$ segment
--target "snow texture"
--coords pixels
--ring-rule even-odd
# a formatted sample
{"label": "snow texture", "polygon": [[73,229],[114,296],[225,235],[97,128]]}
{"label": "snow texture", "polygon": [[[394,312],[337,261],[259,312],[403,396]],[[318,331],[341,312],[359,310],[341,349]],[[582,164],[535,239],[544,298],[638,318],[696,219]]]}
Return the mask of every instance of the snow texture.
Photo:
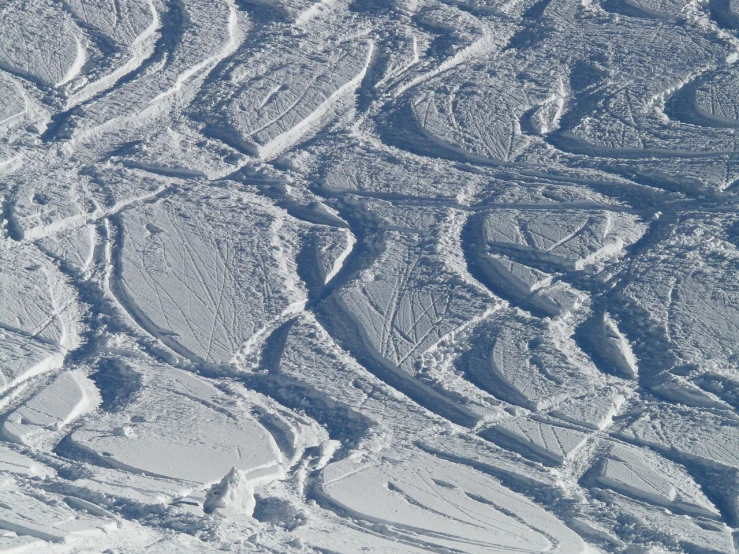
{"label": "snow texture", "polygon": [[739,549],[739,54],[739,0],[0,0],[0,553],[386,553],[735,554]]}

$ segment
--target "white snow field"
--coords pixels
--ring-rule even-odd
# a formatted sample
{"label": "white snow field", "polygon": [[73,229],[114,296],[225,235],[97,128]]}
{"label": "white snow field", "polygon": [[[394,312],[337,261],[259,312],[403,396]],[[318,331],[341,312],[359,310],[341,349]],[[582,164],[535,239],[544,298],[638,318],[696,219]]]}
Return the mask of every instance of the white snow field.
{"label": "white snow field", "polygon": [[222,552],[290,554],[738,554],[739,543],[739,0],[0,0],[0,554],[193,554]]}

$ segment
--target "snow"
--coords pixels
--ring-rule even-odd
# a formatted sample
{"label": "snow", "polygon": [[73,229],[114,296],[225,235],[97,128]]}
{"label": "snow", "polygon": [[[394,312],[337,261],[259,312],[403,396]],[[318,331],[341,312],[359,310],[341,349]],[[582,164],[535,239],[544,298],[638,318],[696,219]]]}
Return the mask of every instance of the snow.
{"label": "snow", "polygon": [[643,232],[643,228],[635,217],[625,214],[589,211],[556,211],[537,210],[521,219],[519,212],[508,210],[496,210],[485,219],[482,232],[485,242],[494,249],[533,258],[533,262],[550,263],[564,270],[581,270],[586,266],[619,254],[624,246],[635,242]]}
{"label": "snow", "polygon": [[139,396],[122,411],[98,416],[69,434],[71,445],[101,465],[147,475],[170,478],[204,484],[216,483],[234,467],[247,473],[252,481],[268,480],[282,475],[282,457],[270,434],[254,419],[241,417],[237,425],[234,421],[235,417],[224,410],[218,411],[212,403],[218,401],[218,390],[186,374],[180,375],[179,370],[160,368],[161,373],[152,376],[151,392]]}
{"label": "snow", "polygon": [[[299,285],[289,283],[297,280],[294,268],[289,266],[290,252],[298,241],[297,226],[267,203],[248,195],[236,201],[212,198],[213,208],[220,216],[220,225],[212,218],[195,219],[186,212],[187,195],[175,195],[151,204],[146,211],[126,212],[120,217],[122,246],[115,281],[121,302],[141,323],[143,327],[178,353],[194,360],[217,364],[230,362],[247,342],[260,334],[286,314],[297,310],[306,299]],[[253,229],[234,232],[233,225],[240,217],[251,223]],[[282,240],[277,237],[283,233],[293,235]],[[271,282],[279,282],[282,286],[272,289]]]}
{"label": "snow", "polygon": [[400,541],[407,534],[416,534],[437,548],[455,544],[465,552],[503,552],[522,548],[530,552],[584,552],[584,545],[580,539],[554,518],[539,510],[524,499],[504,489],[492,480],[474,471],[455,468],[449,463],[420,453],[406,458],[394,452],[380,452],[379,461],[366,464],[345,460],[328,466],[323,472],[321,488],[328,502],[336,504],[347,510],[356,518],[373,522],[393,525]]}
{"label": "snow", "polygon": [[525,451],[530,451],[532,455],[544,458],[548,461],[557,464],[561,464],[574,455],[587,441],[588,435],[577,430],[532,419],[510,420],[497,426],[488,431],[496,434],[491,437],[494,441],[497,434],[503,435],[506,439],[514,441],[521,448]]}
{"label": "snow", "polygon": [[223,479],[221,482],[211,488],[208,492],[203,507],[206,512],[211,512],[217,509],[230,509],[252,515],[256,504],[254,497],[254,491],[248,477],[243,471],[233,468]]}
{"label": "snow", "polygon": [[26,475],[30,477],[45,477],[54,475],[55,472],[50,468],[43,465],[36,461],[5,446],[0,449],[0,467],[3,473]]}
{"label": "snow", "polygon": [[[681,473],[679,466],[672,464],[648,451],[616,444],[612,446],[601,468],[601,474],[595,479],[599,484],[635,498],[654,504],[668,507],[675,511],[695,514],[710,518],[720,518],[718,511],[694,484],[689,476]],[[679,492],[677,486],[682,487]]]}
{"label": "snow", "polygon": [[[355,280],[338,291],[338,304],[359,328],[364,338],[365,346],[383,360],[387,360],[406,371],[413,371],[413,363],[421,353],[431,348],[445,336],[457,330],[489,310],[490,300],[479,288],[465,282],[463,277],[445,267],[443,258],[433,250],[425,251],[426,234],[436,227],[421,220],[417,230],[410,226],[407,231],[394,223],[385,234],[384,248],[372,265]],[[412,218],[408,223],[415,226]],[[417,214],[410,214],[413,219]]]}
{"label": "snow", "polygon": [[39,1],[23,2],[20,8],[3,10],[2,21],[6,41],[0,53],[0,66],[6,71],[26,77],[47,85],[58,86],[62,85],[78,74],[84,64],[84,46],[76,34],[76,26],[72,19],[58,3],[50,3]]}
{"label": "snow", "polygon": [[523,314],[501,312],[497,317],[489,319],[483,327],[481,344],[482,352],[470,363],[469,370],[482,385],[492,393],[512,403],[534,410],[548,410],[570,397],[578,395],[578,391],[596,389],[604,385],[603,376],[598,374],[594,367],[572,356],[568,350],[577,351],[576,345],[565,343],[564,349],[557,344],[561,338],[556,328],[548,327]]}
{"label": "snow", "polygon": [[87,378],[65,371],[49,385],[15,411],[8,416],[3,425],[2,434],[5,439],[15,442],[26,443],[31,435],[40,428],[52,428],[57,431],[91,409],[92,400],[84,389],[92,387],[91,382],[81,383]]}
{"label": "snow", "polygon": [[471,553],[736,554],[739,534],[739,248],[738,183],[739,1],[718,0],[0,0],[0,552],[168,554],[172,552]]}
{"label": "snow", "polygon": [[22,536],[27,536],[50,542],[71,542],[77,537],[93,537],[103,535],[105,531],[111,531],[117,528],[114,521],[77,514],[64,504],[55,504],[44,498],[35,498],[24,494],[13,480],[6,480],[0,491],[0,529],[13,532]]}
{"label": "snow", "polygon": [[584,397],[571,398],[558,405],[555,411],[551,412],[552,415],[562,420],[596,430],[602,430],[610,426],[613,421],[614,416],[618,415],[626,400],[623,394],[614,389],[604,389],[595,391]]}
{"label": "snow", "polygon": [[[228,70],[228,81],[224,81],[226,102],[212,93],[205,98],[205,106],[217,102],[211,109],[199,116],[212,127],[217,126],[218,130],[213,132],[238,147],[261,158],[273,158],[297,142],[331,112],[342,97],[354,91],[363,79],[374,48],[373,43],[356,41],[332,47],[330,51],[313,50],[308,63],[297,55],[290,64],[290,58],[296,55],[296,48],[311,52],[316,45],[306,41],[302,44],[278,40],[266,45],[263,54],[246,65],[236,65]],[[271,62],[279,62],[276,67],[268,69]],[[316,83],[305,90],[306,83]]]}

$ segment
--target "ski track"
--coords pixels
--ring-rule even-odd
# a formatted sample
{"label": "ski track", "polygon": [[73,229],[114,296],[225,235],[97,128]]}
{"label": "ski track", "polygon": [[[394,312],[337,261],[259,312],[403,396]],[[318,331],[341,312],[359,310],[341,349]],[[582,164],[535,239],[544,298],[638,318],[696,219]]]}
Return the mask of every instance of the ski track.
{"label": "ski track", "polygon": [[512,553],[701,552],[735,554],[739,532],[739,352],[739,223],[737,203],[739,3],[727,0],[544,0],[540,2],[441,0],[35,0],[1,8],[0,39],[0,301],[0,552],[263,552]]}

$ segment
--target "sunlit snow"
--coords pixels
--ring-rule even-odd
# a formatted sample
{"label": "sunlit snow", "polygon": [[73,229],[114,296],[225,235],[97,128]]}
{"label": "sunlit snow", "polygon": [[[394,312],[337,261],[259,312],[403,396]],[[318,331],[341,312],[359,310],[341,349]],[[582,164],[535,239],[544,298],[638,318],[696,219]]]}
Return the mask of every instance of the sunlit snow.
{"label": "sunlit snow", "polygon": [[739,551],[739,217],[739,0],[0,0],[0,554],[368,553],[735,554]]}

